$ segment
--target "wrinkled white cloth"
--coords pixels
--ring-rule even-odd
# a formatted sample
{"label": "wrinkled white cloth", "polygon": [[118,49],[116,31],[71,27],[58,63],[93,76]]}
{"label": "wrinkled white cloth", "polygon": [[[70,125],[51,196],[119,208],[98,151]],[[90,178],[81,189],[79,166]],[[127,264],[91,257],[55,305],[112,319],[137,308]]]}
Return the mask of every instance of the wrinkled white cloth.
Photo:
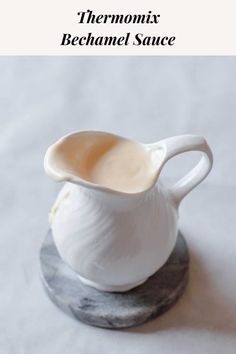
{"label": "wrinkled white cloth", "polygon": [[[1,183],[0,200],[0,279],[1,283],[0,300],[0,353],[9,354],[78,354],[119,354],[153,354],[159,352],[163,354],[236,353],[236,284],[235,280],[236,264],[236,100],[236,57],[0,57],[0,179]],[[153,142],[166,137],[186,133],[205,135],[213,151],[215,159],[214,167],[208,178],[183,201],[180,210],[180,226],[189,246],[191,259],[190,279],[187,291],[175,307],[161,317],[140,327],[120,331],[95,328],[83,324],[67,316],[53,305],[43,290],[39,276],[38,250],[48,228],[48,212],[61,186],[50,180],[43,172],[43,159],[47,146],[70,131],[92,129],[110,131],[143,142]],[[193,166],[199,156],[195,153],[179,157],[169,162],[162,174],[168,183],[175,181]]]}

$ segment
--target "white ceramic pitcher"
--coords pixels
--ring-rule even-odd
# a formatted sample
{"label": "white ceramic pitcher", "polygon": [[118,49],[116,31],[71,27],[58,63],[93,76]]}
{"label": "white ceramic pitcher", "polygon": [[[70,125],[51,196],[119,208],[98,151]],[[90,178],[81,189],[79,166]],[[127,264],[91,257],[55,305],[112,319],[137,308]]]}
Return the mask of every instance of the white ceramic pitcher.
{"label": "white ceramic pitcher", "polygon": [[[92,131],[82,131],[65,136],[47,149],[44,164],[46,173],[56,181],[67,181],[60,192],[50,214],[50,220],[53,237],[57,248],[62,258],[78,275],[83,282],[100,290],[121,292],[126,291],[143,283],[165,263],[175,246],[177,235],[178,206],[183,198],[208,175],[211,169],[213,160],[211,151],[205,139],[201,136],[187,135],[173,137],[151,144],[140,144],[148,151],[156,173],[152,185],[146,190],[136,193],[119,192],[93,183],[83,178],[83,170],[90,155],[95,153],[99,144],[112,137],[119,140],[126,139],[109,133]],[[174,156],[189,151],[200,151],[202,156],[198,164],[185,176],[170,188],[163,186],[159,179],[160,172],[167,161]],[[74,169],[75,165],[80,166],[81,175],[75,174]]]}

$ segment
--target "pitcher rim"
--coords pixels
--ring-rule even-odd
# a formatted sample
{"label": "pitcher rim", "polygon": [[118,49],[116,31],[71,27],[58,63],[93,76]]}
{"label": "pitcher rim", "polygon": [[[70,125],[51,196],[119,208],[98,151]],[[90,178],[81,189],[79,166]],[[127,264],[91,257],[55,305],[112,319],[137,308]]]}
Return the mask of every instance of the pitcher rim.
{"label": "pitcher rim", "polygon": [[158,174],[151,185],[147,188],[143,190],[136,192],[130,192],[120,191],[104,186],[97,184],[81,178],[78,176],[70,174],[63,172],[63,176],[59,175],[58,171],[51,167],[49,160],[52,155],[52,151],[56,146],[74,135],[80,134],[93,133],[100,135],[104,134],[112,136],[137,144],[141,145],[149,151],[153,151],[149,144],[141,143],[136,141],[117,134],[112,133],[103,131],[96,130],[90,129],[92,130],[80,130],[74,131],[65,135],[60,138],[54,143],[49,146],[45,154],[44,161],[44,169],[47,175],[49,175],[54,181],[59,182],[66,182],[75,184],[90,188],[98,191],[106,193],[110,193],[121,196],[139,196],[146,193],[156,186],[158,178]]}

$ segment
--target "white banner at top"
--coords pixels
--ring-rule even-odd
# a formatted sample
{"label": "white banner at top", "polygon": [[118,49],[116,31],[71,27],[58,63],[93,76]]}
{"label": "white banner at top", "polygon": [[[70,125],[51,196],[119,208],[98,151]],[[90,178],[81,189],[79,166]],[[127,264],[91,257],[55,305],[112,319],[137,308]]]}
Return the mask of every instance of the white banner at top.
{"label": "white banner at top", "polygon": [[232,0],[219,1],[215,0],[147,0],[142,2],[127,0],[121,0],[115,3],[107,0],[91,1],[87,0],[77,1],[43,0],[39,1],[27,0],[2,0],[0,4],[0,54],[5,55],[236,55],[236,22],[234,18],[236,11],[236,2]]}

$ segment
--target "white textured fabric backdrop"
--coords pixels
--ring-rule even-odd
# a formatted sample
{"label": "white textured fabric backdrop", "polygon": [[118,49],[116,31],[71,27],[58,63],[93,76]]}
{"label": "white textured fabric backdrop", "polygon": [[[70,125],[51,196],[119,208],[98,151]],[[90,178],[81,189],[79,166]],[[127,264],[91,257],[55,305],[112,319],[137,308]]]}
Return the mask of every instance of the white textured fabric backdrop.
{"label": "white textured fabric backdrop", "polygon": [[[148,354],[157,353],[168,354],[223,353],[232,354],[236,352],[236,232],[236,68],[236,57],[45,57],[0,57],[0,64],[0,223],[0,319],[0,354],[7,354],[78,354],[119,354]],[[208,178],[183,201],[180,212],[180,226],[188,242],[191,258],[190,282],[187,291],[175,307],[161,317],[140,327],[119,331],[104,330],[87,326],[67,316],[54,306],[43,291],[39,277],[38,250],[48,228],[47,213],[60,187],[45,176],[42,165],[45,151],[48,145],[64,134],[81,129],[92,129],[110,131],[143,142],[152,142],[170,136],[187,133],[204,135],[212,148],[215,158],[214,168]],[[189,154],[169,163],[163,175],[169,183],[183,175],[196,161],[198,156]]]}

